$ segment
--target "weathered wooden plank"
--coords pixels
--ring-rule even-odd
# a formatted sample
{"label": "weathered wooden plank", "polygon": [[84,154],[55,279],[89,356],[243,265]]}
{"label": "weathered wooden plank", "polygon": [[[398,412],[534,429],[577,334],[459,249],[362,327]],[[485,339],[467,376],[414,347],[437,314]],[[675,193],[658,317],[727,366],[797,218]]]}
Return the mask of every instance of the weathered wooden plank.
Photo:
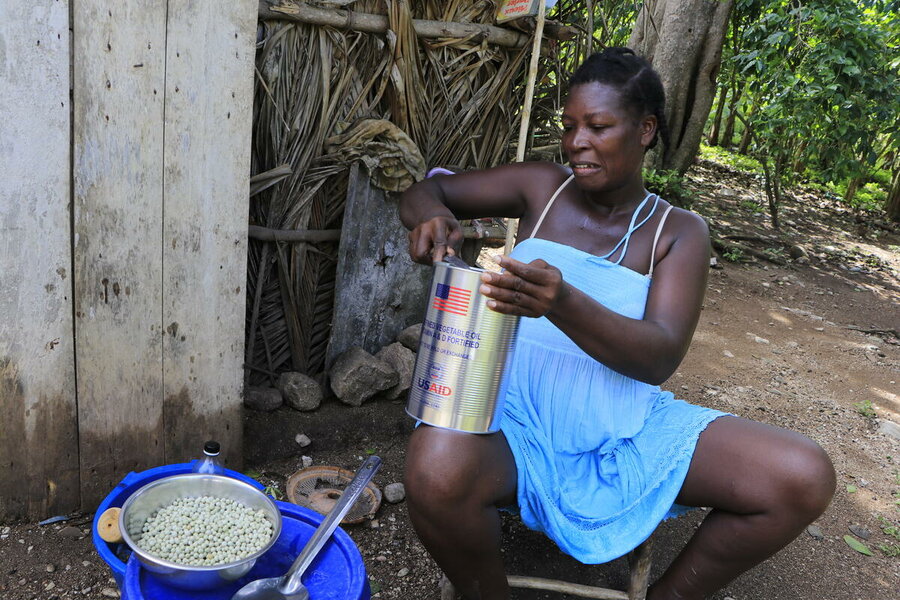
{"label": "weathered wooden plank", "polygon": [[79,484],[71,289],[70,200],[69,54],[68,1],[38,0],[26,3],[0,2],[0,316],[0,521],[15,518],[39,518],[79,507]]}
{"label": "weathered wooden plank", "polygon": [[356,162],[351,169],[338,258],[334,316],[326,364],[329,368],[334,359],[352,346],[359,346],[372,353],[394,341],[400,330],[423,319],[431,269],[411,262],[407,249],[407,231],[400,222],[397,201],[385,197],[384,191],[372,186],[367,173]]}
{"label": "weathered wooden plank", "polygon": [[166,64],[166,83],[163,260],[163,321],[166,331],[163,342],[165,439],[166,459],[170,462],[184,460],[200,452],[204,439],[218,439],[228,466],[241,467],[242,403],[248,205],[254,60],[258,3],[254,0],[242,0],[223,3],[169,0]]}
{"label": "weathered wooden plank", "polygon": [[162,439],[162,349],[161,345],[163,120],[165,88],[166,1],[125,3],[108,0],[81,0],[73,4],[74,49],[74,150],[75,314],[82,505],[89,510],[128,472],[162,464],[164,457]]}

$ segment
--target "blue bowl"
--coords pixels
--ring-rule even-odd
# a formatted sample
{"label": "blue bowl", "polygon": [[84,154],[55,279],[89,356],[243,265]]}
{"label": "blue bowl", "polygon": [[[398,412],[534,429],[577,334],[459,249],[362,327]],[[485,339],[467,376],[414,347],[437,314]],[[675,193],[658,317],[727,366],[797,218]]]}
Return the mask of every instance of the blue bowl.
{"label": "blue bowl", "polygon": [[[279,537],[272,548],[257,560],[252,570],[242,578],[223,587],[205,591],[185,590],[171,587],[142,567],[142,563],[133,556],[129,559],[125,572],[124,586],[120,586],[123,600],[229,600],[235,592],[249,582],[258,579],[284,575],[322,520],[322,516],[311,510],[288,503],[275,502],[282,515],[282,529]],[[352,539],[339,527],[302,578],[310,593],[310,600],[370,600],[370,591],[367,574],[360,554]]]}
{"label": "blue bowl", "polygon": [[[99,518],[108,508],[117,507],[121,508],[127,499],[139,489],[150,482],[172,475],[190,473],[196,460],[186,463],[179,463],[152,468],[141,472],[131,472],[110,492],[97,508],[92,528],[92,540],[99,555],[110,568],[118,586],[122,588],[126,570],[126,562],[131,553],[130,549],[124,544],[110,544],[99,537],[97,525]],[[233,470],[225,469],[225,474],[245,482],[260,490],[264,489],[263,485],[253,479]]]}

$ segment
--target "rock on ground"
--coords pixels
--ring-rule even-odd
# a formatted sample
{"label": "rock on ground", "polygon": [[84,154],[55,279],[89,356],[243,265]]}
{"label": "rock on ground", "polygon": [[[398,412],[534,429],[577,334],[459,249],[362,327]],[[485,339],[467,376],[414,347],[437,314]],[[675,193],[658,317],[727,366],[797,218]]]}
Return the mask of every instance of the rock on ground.
{"label": "rock on ground", "polygon": [[283,402],[282,396],[280,391],[274,388],[254,387],[249,387],[245,393],[244,404],[247,408],[260,411],[271,412],[282,406]]}
{"label": "rock on ground", "polygon": [[387,390],[386,395],[389,399],[396,399],[410,388],[416,357],[415,353],[407,348],[401,342],[396,342],[381,349],[375,356],[391,365],[398,374],[398,381],[396,385]]}
{"label": "rock on ground", "polygon": [[353,347],[338,357],[330,372],[331,388],[341,401],[352,406],[361,406],[363,402],[379,392],[389,389],[398,384],[398,372],[388,363],[370,354],[359,347]]}
{"label": "rock on ground", "polygon": [[405,499],[405,488],[403,484],[404,483],[396,482],[387,485],[384,489],[384,497],[387,502],[394,504],[401,502]]}
{"label": "rock on ground", "polygon": [[407,348],[417,353],[419,344],[421,332],[422,324],[418,324],[412,325],[402,330],[398,336],[397,341]]}
{"label": "rock on ground", "polygon": [[278,385],[285,403],[292,408],[302,411],[310,411],[318,408],[324,396],[322,389],[318,382],[305,374],[297,372],[286,372],[279,375]]}
{"label": "rock on ground", "polygon": [[900,441],[900,426],[893,422],[885,419],[881,419],[879,425],[878,432],[895,439]]}

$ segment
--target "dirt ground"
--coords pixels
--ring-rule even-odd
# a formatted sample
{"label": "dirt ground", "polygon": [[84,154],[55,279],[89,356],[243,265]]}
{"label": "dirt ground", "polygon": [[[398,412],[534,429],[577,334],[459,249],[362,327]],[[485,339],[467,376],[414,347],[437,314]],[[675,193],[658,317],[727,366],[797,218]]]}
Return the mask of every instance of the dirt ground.
{"label": "dirt ground", "polygon": [[[713,597],[717,600],[892,600],[900,596],[900,539],[896,531],[900,524],[900,438],[900,404],[900,281],[900,229],[870,218],[859,219],[822,196],[798,190],[782,209],[783,237],[775,236],[759,207],[765,199],[758,179],[703,162],[690,172],[691,185],[700,196],[693,208],[707,218],[716,237],[738,236],[749,250],[769,250],[783,265],[753,258],[749,252],[728,251],[734,262],[721,259],[711,273],[705,305],[691,350],[678,372],[663,386],[687,400],[804,433],[820,443],[831,456],[838,474],[838,489],[830,508],[817,522],[777,556],[747,573]],[[315,464],[355,469],[367,453],[377,453],[385,462],[375,482],[382,487],[401,480],[405,444],[413,425],[400,400],[374,399],[355,409],[331,399],[312,414],[283,408],[273,413],[247,413],[245,425],[245,468],[256,471],[264,483],[284,489],[286,478],[301,467],[301,455],[310,456]],[[117,597],[116,585],[88,538],[92,514],[76,514],[61,522],[0,525],[0,600]],[[374,598],[438,600],[439,571],[415,537],[403,503],[383,503],[374,521],[346,528],[364,556]],[[503,517],[504,547],[509,572],[595,585],[623,587],[627,571],[622,559],[602,566],[583,566],[559,552],[549,540],[525,529],[514,516]],[[705,515],[699,510],[661,525],[654,537],[654,578],[668,565]],[[558,594],[519,590],[512,595],[517,600],[563,598]],[[845,540],[845,535],[864,543],[873,555],[858,553]],[[787,250],[791,244],[802,247],[806,256],[793,261]],[[302,450],[294,439],[301,432],[313,442]]]}

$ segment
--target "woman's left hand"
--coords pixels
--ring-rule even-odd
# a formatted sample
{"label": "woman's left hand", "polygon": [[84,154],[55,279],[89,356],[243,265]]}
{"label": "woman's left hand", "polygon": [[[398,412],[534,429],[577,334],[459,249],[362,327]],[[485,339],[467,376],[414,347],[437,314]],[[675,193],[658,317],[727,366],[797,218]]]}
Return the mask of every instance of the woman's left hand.
{"label": "woman's left hand", "polygon": [[554,310],[562,298],[568,294],[568,288],[559,270],[539,258],[527,264],[502,255],[497,262],[507,271],[502,273],[484,272],[482,276],[481,293],[489,298],[487,304],[489,308],[500,313],[532,317],[542,317]]}

